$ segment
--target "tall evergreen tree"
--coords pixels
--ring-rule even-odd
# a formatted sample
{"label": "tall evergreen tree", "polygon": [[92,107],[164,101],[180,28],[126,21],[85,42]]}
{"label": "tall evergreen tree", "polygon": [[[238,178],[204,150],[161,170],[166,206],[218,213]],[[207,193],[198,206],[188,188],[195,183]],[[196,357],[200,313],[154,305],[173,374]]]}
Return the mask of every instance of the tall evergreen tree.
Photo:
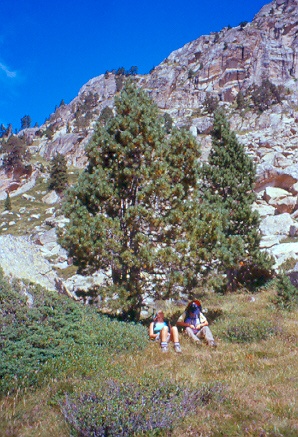
{"label": "tall evergreen tree", "polygon": [[51,163],[50,174],[49,185],[49,189],[55,190],[56,192],[60,193],[65,190],[68,184],[67,162],[65,156],[59,153],[57,153],[52,159]]}
{"label": "tall evergreen tree", "polygon": [[157,108],[142,89],[137,89],[133,83],[127,83],[119,98],[115,99],[116,116],[108,120],[105,127],[99,122],[93,138],[86,149],[89,163],[76,185],[69,190],[64,207],[65,215],[71,219],[60,240],[79,267],[79,271],[91,274],[100,269],[106,269],[108,276],[106,287],[100,290],[102,301],[108,296],[108,305],[122,312],[123,317],[138,320],[146,297],[164,299],[175,296],[185,284],[185,272],[192,268],[185,255],[189,250],[189,246],[185,242],[187,238],[186,218],[192,209],[197,183],[200,151],[194,137],[185,131],[172,130],[171,135],[167,136],[162,118]]}
{"label": "tall evergreen tree", "polygon": [[256,176],[255,164],[245,152],[244,148],[238,141],[234,132],[230,130],[229,124],[222,110],[218,110],[215,114],[212,136],[212,146],[209,156],[208,163],[202,166],[202,191],[203,195],[213,208],[214,214],[221,217],[224,238],[221,242],[220,262],[222,267],[228,275],[228,285],[230,289],[235,286],[234,279],[239,267],[244,265],[249,266],[257,265],[261,268],[270,269],[271,265],[269,258],[260,249],[259,214],[251,208],[256,196],[253,190]]}

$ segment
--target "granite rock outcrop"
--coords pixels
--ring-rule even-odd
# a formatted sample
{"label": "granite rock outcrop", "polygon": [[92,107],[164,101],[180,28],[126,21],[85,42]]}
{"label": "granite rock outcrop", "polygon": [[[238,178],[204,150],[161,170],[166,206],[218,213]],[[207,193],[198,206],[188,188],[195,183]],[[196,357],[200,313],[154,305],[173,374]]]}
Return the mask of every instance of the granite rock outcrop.
{"label": "granite rock outcrop", "polygon": [[[256,164],[257,178],[255,189],[258,198],[253,207],[259,211],[261,218],[262,247],[274,256],[277,268],[289,258],[298,259],[298,251],[294,241],[285,242],[289,237],[295,239],[298,234],[298,20],[298,0],[274,0],[263,7],[255,16],[251,23],[241,23],[235,28],[226,27],[209,35],[204,35],[174,51],[148,74],[134,76],[135,81],[148,92],[162,112],[167,112],[177,127],[187,127],[202,146],[202,159],[207,159],[211,143],[210,131],[213,123],[213,115],[206,110],[205,100],[208,96],[217,99],[219,105],[224,107],[232,128],[243,145]],[[31,152],[36,158],[48,161],[58,152],[65,156],[69,166],[83,168],[86,164],[85,147],[92,135],[99,116],[106,107],[113,109],[114,99],[122,87],[124,78],[111,71],[92,79],[81,88],[77,97],[70,102],[59,107],[41,127],[27,130],[18,133],[26,138]],[[235,100],[239,92],[245,93],[254,85],[260,85],[265,78],[276,86],[282,86],[284,91],[282,100],[260,112],[251,104],[244,109],[238,109]],[[36,163],[32,173],[16,181],[7,177],[4,172],[0,172],[0,199],[5,199],[7,189],[11,196],[23,195],[33,187],[41,172]],[[52,196],[46,196],[43,201],[54,206],[57,200]],[[66,260],[64,253],[61,259]]]}

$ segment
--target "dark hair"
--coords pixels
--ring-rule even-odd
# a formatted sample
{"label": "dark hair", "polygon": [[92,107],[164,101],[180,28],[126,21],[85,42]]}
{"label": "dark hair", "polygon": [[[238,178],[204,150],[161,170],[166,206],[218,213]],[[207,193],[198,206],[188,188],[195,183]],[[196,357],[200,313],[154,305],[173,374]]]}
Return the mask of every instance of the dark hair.
{"label": "dark hair", "polygon": [[187,313],[197,313],[202,312],[202,308],[201,304],[199,300],[194,300],[190,302],[187,307],[186,310]]}

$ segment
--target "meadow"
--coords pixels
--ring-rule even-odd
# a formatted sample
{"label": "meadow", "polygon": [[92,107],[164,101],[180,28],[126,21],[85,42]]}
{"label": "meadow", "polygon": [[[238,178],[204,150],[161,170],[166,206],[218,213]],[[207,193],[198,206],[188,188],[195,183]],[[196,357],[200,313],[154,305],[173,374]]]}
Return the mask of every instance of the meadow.
{"label": "meadow", "polygon": [[[274,281],[254,294],[243,292],[223,295],[198,289],[196,293],[202,304],[218,346],[215,350],[204,344],[197,346],[180,333],[183,354],[176,354],[171,346],[168,354],[161,354],[158,344],[148,341],[146,324],[132,324],[112,320],[97,313],[95,308],[89,308],[60,296],[55,296],[37,287],[30,290],[36,300],[34,308],[28,308],[24,299],[19,297],[22,286],[15,284],[11,287],[2,276],[0,287],[1,295],[1,374],[0,435],[7,437],[122,436],[201,436],[205,437],[230,436],[295,437],[298,433],[297,390],[298,373],[297,362],[297,306],[287,311],[276,304],[277,290]],[[168,317],[183,311],[183,307],[161,301],[158,306],[163,309]]]}

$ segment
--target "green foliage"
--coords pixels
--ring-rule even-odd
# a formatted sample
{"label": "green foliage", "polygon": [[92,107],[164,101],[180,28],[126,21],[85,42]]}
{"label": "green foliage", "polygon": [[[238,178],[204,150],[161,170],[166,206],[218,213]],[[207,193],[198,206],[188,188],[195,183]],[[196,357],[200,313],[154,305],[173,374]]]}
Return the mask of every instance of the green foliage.
{"label": "green foliage", "polygon": [[58,192],[63,192],[68,184],[68,181],[67,164],[65,156],[59,153],[58,153],[52,158],[51,163],[50,174],[49,185],[49,189],[54,190]]}
{"label": "green foliage", "polygon": [[122,90],[125,83],[126,78],[125,77],[123,74],[118,74],[115,76],[116,90],[118,92],[120,92]]}
{"label": "green foliage", "polygon": [[10,211],[12,208],[10,195],[8,191],[6,192],[7,196],[5,200],[4,207],[5,212],[6,211]]}
{"label": "green foliage", "polygon": [[3,167],[6,173],[12,172],[13,171],[24,170],[26,166],[26,161],[28,161],[30,157],[30,153],[27,147],[26,143],[24,139],[14,135],[11,135],[6,141],[2,141],[1,148],[0,152],[4,154],[3,159]]}
{"label": "green foliage", "polygon": [[191,69],[189,69],[188,74],[188,79],[193,79],[194,75],[195,77],[195,72]]}
{"label": "green foliage", "polygon": [[206,110],[209,114],[213,114],[218,108],[219,100],[216,96],[214,96],[210,93],[206,93],[206,96],[204,102],[203,100],[203,104]]}
{"label": "green foliage", "polygon": [[244,93],[243,95],[242,91],[239,91],[236,98],[237,109],[244,109],[247,105],[246,100],[245,102]]}
{"label": "green foliage", "polygon": [[108,106],[105,106],[102,110],[100,115],[98,121],[104,125],[114,116],[112,108]]}
{"label": "green foliage", "polygon": [[53,137],[55,132],[55,129],[53,125],[49,125],[46,130],[45,133],[46,137],[50,140],[52,140]]}
{"label": "green foliage", "polygon": [[173,120],[169,113],[164,113],[163,118],[164,116],[164,121],[166,133],[170,133],[173,127]]}
{"label": "green foliage", "polygon": [[242,343],[246,343],[257,342],[262,340],[266,340],[270,336],[274,335],[275,331],[270,322],[261,320],[257,321],[253,321],[245,319],[244,320],[240,320],[235,324],[231,324],[227,329],[224,336],[227,340],[231,342]]}
{"label": "green foliage", "polygon": [[1,124],[0,127],[0,138],[4,138],[2,137],[8,136],[9,132],[8,133],[8,128],[6,128],[4,124]]}
{"label": "green foliage", "polygon": [[231,131],[223,111],[216,111],[212,136],[212,145],[207,164],[202,165],[202,185],[201,189],[203,197],[209,202],[214,215],[221,224],[222,230],[219,242],[218,256],[220,267],[228,274],[228,285],[235,287],[236,274],[240,265],[258,265],[267,269],[271,268],[271,263],[267,256],[260,251],[259,214],[251,209],[255,198],[253,188],[255,180],[255,164],[245,152],[244,147],[238,142],[235,133]]}
{"label": "green foliage", "polygon": [[99,123],[92,139],[86,149],[89,164],[80,177],[77,184],[69,190],[64,206],[64,214],[71,219],[59,241],[68,250],[80,272],[91,273],[99,269],[111,270],[111,282],[100,290],[102,302],[115,310],[120,310],[125,317],[138,320],[143,304],[144,293],[154,298],[165,299],[175,295],[183,284],[184,278],[186,249],[185,238],[187,230],[185,217],[193,210],[197,184],[199,148],[193,136],[189,132],[173,129],[168,137],[157,107],[144,92],[129,82],[115,102],[116,116],[108,121],[104,127]]}
{"label": "green foliage", "polygon": [[29,115],[26,115],[21,118],[21,130],[23,129],[30,128],[31,126],[32,119],[31,118]]}
{"label": "green foliage", "polygon": [[298,290],[291,282],[289,277],[285,274],[281,274],[275,282],[275,286],[277,291],[276,298],[275,296],[274,300],[275,305],[281,309],[290,311],[297,307],[298,303]]}
{"label": "green foliage", "polygon": [[81,100],[77,105],[75,112],[75,119],[74,124],[77,132],[87,132],[87,128],[89,127],[98,102],[99,97],[97,93],[93,93],[89,92],[82,95]]}
{"label": "green foliage", "polygon": [[159,435],[160,430],[171,431],[185,416],[194,412],[197,407],[208,404],[214,398],[222,396],[223,388],[221,384],[215,384],[211,386],[204,386],[200,389],[191,389],[186,386],[176,384],[164,378],[150,378],[145,376],[137,382],[121,382],[111,379],[102,382],[96,393],[94,391],[66,396],[61,406],[62,411],[66,419],[79,435],[91,435],[95,437],[108,436],[126,436],[124,437]]}
{"label": "green foliage", "polygon": [[276,104],[281,102],[284,97],[284,88],[281,86],[277,86],[272,83],[269,79],[263,79],[261,85],[254,85],[247,90],[247,94],[251,93],[251,99],[256,109],[262,112],[269,108],[271,105]]}
{"label": "green foliage", "polygon": [[249,23],[247,21],[243,21],[239,23],[240,29],[241,30],[245,29],[243,28]]}
{"label": "green foliage", "polygon": [[[80,355],[88,347],[93,349],[93,358],[96,350],[104,350],[110,354],[130,352],[144,348],[147,340],[147,331],[144,327],[111,320],[106,317],[98,315],[94,309],[88,308],[65,297],[48,291],[36,286],[11,285],[2,277],[4,273],[0,272],[0,377],[1,381],[0,392],[6,392],[16,387],[38,384],[42,377],[43,367],[47,365],[47,374],[53,376],[59,367],[58,362],[70,355]],[[33,300],[33,306],[29,308],[24,292],[29,293]]]}

